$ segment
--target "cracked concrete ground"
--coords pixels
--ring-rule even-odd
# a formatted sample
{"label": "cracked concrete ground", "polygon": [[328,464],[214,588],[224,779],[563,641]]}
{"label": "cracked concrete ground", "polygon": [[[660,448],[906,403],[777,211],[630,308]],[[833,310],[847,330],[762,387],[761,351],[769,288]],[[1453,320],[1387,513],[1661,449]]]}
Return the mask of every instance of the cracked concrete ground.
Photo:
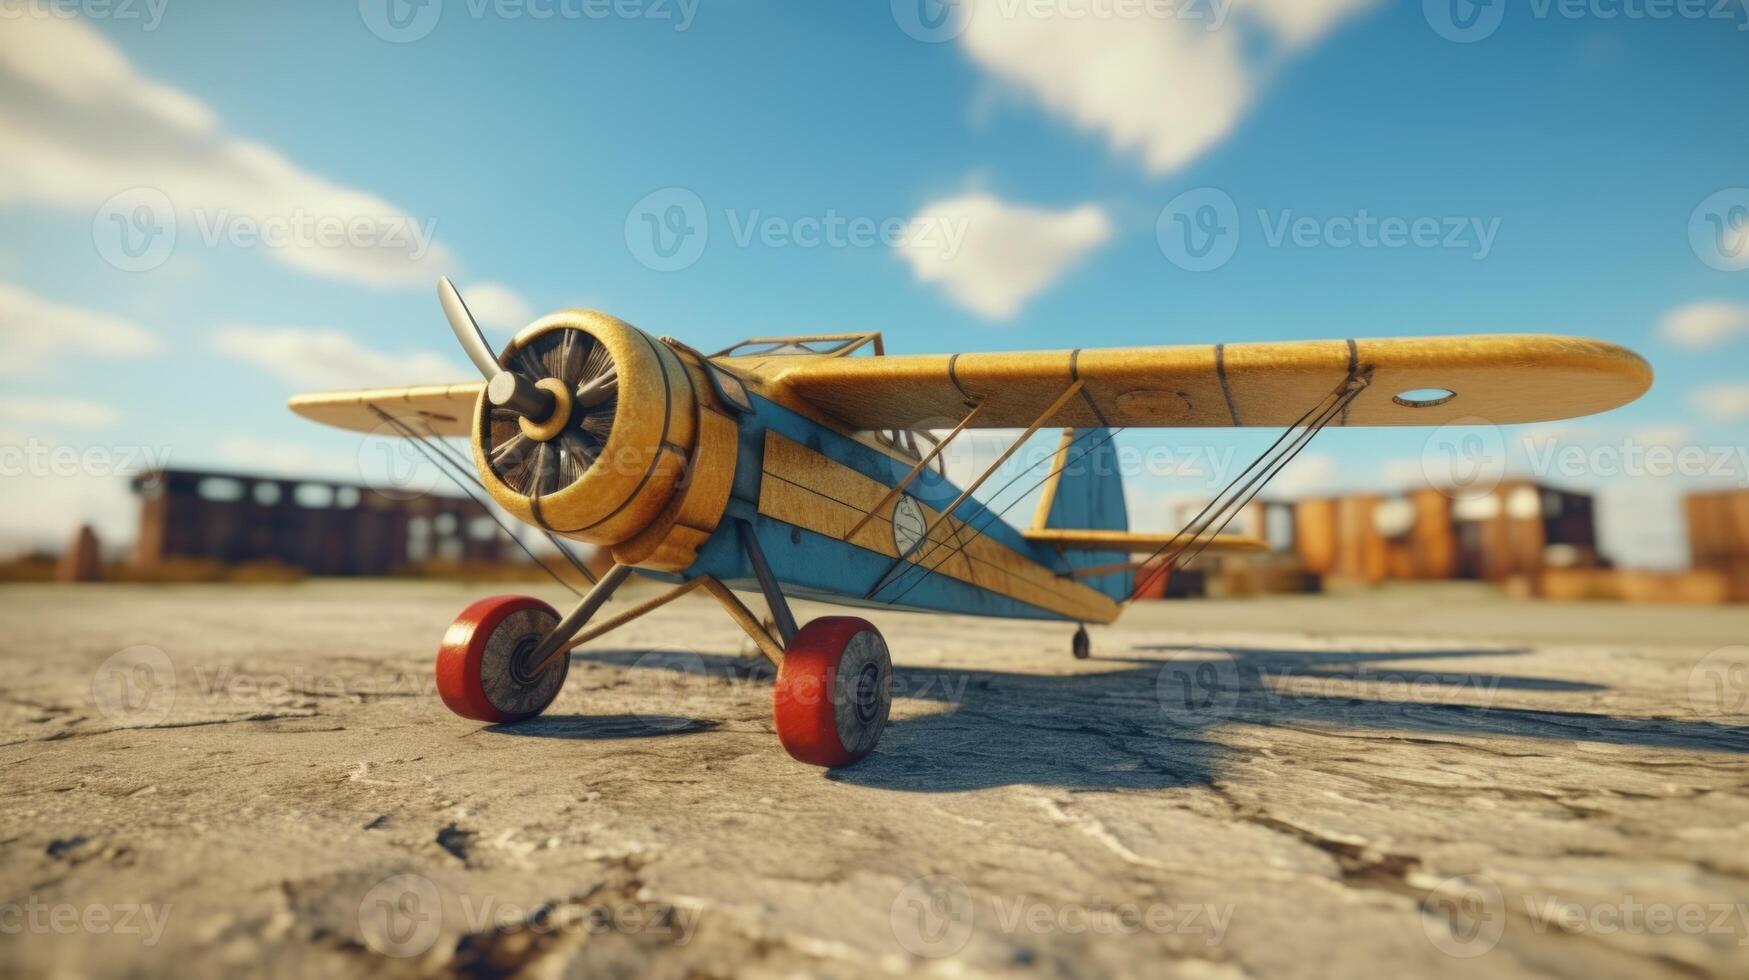
{"label": "cracked concrete ground", "polygon": [[1467,588],[1401,590],[1362,596],[1142,605],[1094,635],[1095,660],[1070,660],[1065,626],[877,614],[897,664],[893,721],[875,756],[832,774],[791,763],[771,734],[769,678],[715,605],[686,599],[575,654],[567,687],[545,719],[489,729],[448,715],[429,680],[435,638],[465,602],[491,589],[448,584],[324,582],[292,587],[12,587],[1,590],[0,970],[9,975],[289,975],[860,976],[873,974],[1247,977],[1449,976],[1749,976],[1749,650],[1749,610],[1515,603]]}

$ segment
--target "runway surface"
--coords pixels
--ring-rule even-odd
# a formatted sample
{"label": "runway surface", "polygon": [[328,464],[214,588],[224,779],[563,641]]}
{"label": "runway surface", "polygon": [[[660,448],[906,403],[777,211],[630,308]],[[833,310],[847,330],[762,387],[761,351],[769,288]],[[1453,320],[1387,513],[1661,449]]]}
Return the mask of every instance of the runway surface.
{"label": "runway surface", "polygon": [[[466,602],[501,585],[318,582],[293,586],[17,586],[0,589],[0,962],[6,975],[215,976],[253,968],[277,975],[785,976],[968,975],[1260,977],[1451,976],[1749,976],[1749,610],[1512,602],[1475,587],[1415,588],[1352,596],[1144,604],[1093,634],[1094,659],[1071,660],[1067,626],[895,614],[875,615],[897,663],[893,720],[875,756],[830,774],[791,762],[771,733],[769,672],[713,603],[685,599],[576,653],[566,689],[544,719],[488,728],[449,715],[429,674],[437,637]],[[837,610],[800,605],[802,620]]]}

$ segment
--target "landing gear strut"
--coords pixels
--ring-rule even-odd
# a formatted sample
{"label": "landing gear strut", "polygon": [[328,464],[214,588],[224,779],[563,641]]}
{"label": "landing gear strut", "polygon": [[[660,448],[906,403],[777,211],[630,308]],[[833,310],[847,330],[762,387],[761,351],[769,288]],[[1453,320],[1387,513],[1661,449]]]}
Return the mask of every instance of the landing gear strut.
{"label": "landing gear strut", "polygon": [[774,722],[781,745],[796,760],[824,767],[846,766],[866,756],[880,739],[890,712],[892,667],[884,639],[873,625],[857,617],[836,616],[820,617],[799,628],[750,524],[742,521],[740,529],[749,560],[785,647],[773,690]]}
{"label": "landing gear strut", "polygon": [[766,628],[735,594],[711,575],[689,580],[592,625],[590,621],[632,571],[629,566],[615,564],[565,617],[541,600],[524,596],[497,596],[479,600],[465,609],[442,638],[436,664],[437,686],[445,704],[461,717],[492,723],[516,722],[537,716],[554,701],[568,673],[570,649],[700,588],[710,593],[778,668],[773,695],[774,725],[781,744],[796,760],[825,767],[845,766],[867,756],[883,734],[891,706],[892,666],[885,641],[875,626],[857,617],[822,616],[799,628],[749,523],[740,526],[749,560],[767,602],[774,628]]}

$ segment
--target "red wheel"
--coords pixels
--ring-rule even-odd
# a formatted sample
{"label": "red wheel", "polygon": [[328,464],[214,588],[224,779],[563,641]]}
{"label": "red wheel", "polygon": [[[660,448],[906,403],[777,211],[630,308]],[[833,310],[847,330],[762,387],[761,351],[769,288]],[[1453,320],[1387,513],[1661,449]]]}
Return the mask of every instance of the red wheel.
{"label": "red wheel", "polygon": [[844,766],[865,757],[879,741],[890,711],[892,670],[886,643],[874,626],[861,618],[835,616],[816,619],[798,630],[788,647],[774,687],[774,712],[777,734],[787,752],[799,761],[826,767]]}
{"label": "red wheel", "polygon": [[533,717],[546,709],[556,697],[568,673],[569,656],[560,656],[547,670],[535,673],[531,655],[541,639],[557,625],[560,615],[546,602],[527,596],[495,596],[482,599],[467,607],[447,630],[440,645],[436,662],[437,687],[446,706],[462,717],[485,722],[511,722]]}

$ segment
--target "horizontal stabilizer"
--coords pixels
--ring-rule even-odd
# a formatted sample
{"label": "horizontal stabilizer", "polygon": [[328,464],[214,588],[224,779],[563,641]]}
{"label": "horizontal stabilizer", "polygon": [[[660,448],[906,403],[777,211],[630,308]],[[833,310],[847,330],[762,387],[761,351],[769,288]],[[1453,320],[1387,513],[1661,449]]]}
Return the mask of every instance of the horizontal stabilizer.
{"label": "horizontal stabilizer", "polygon": [[[1150,554],[1164,548],[1176,539],[1182,544],[1189,543],[1189,536],[1173,532],[1145,532],[1034,528],[1022,532],[1027,540],[1051,545],[1059,548],[1122,551],[1132,554]],[[1238,554],[1268,551],[1270,547],[1266,541],[1252,536],[1224,534],[1214,537],[1203,552],[1210,554]]]}

